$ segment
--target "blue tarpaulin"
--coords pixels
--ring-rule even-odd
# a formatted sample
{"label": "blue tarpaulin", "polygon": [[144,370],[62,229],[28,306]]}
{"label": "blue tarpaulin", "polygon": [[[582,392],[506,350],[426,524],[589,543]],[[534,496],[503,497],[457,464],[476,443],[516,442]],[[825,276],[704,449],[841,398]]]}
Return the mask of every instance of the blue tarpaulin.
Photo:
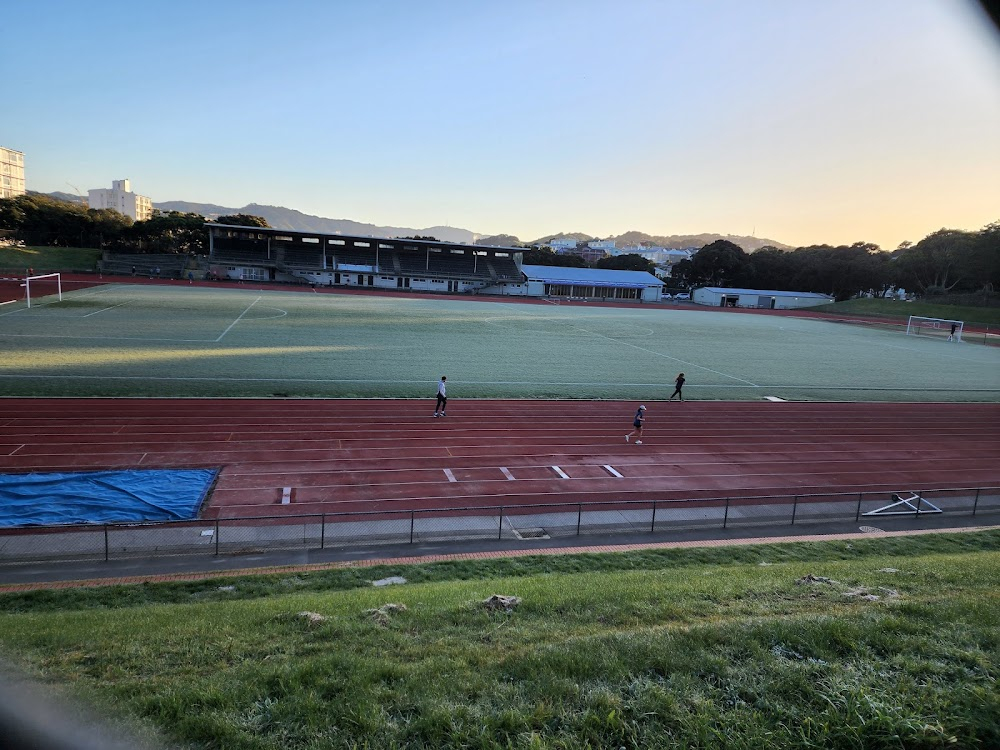
{"label": "blue tarpaulin", "polygon": [[218,469],[151,469],[89,472],[0,475],[0,527],[186,520],[195,518],[218,473]]}

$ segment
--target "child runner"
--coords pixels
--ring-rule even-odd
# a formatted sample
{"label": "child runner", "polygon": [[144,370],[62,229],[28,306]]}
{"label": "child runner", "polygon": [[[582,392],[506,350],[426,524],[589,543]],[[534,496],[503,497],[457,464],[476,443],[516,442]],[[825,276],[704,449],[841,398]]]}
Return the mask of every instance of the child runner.
{"label": "child runner", "polygon": [[639,445],[643,444],[641,440],[646,407],[644,405],[640,405],[635,415],[633,423],[634,430],[625,436],[626,443],[628,442],[632,436],[636,436],[635,444]]}
{"label": "child runner", "polygon": [[435,408],[434,417],[445,417],[446,415],[445,409],[447,400],[446,393],[446,376],[441,376],[438,386],[436,407]]}
{"label": "child runner", "polygon": [[668,400],[673,400],[674,396],[678,396],[680,401],[683,401],[682,388],[685,382],[685,377],[683,372],[680,372],[675,381],[676,386],[675,390]]}

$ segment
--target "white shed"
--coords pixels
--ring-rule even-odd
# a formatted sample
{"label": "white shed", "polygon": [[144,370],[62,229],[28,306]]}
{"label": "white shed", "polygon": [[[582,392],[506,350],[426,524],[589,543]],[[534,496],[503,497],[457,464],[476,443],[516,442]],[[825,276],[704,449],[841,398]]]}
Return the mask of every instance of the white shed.
{"label": "white shed", "polygon": [[834,297],[810,292],[742,289],[735,288],[704,287],[693,290],[692,301],[698,304],[723,307],[732,307],[766,309],[790,309],[816,306],[833,302]]}

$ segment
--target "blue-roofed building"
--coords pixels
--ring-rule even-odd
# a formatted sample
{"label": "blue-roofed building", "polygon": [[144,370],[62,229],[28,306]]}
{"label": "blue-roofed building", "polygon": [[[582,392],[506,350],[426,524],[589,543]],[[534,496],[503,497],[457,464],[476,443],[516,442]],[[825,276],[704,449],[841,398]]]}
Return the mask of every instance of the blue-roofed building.
{"label": "blue-roofed building", "polygon": [[525,295],[530,296],[546,296],[601,300],[633,300],[645,302],[658,302],[661,298],[663,282],[648,272],[602,269],[547,266],[523,264],[520,269],[526,278]]}
{"label": "blue-roofed building", "polygon": [[815,306],[835,302],[832,296],[816,293],[792,291],[760,290],[733,288],[704,287],[693,290],[692,301],[698,304],[714,306],[768,309],[789,309]]}

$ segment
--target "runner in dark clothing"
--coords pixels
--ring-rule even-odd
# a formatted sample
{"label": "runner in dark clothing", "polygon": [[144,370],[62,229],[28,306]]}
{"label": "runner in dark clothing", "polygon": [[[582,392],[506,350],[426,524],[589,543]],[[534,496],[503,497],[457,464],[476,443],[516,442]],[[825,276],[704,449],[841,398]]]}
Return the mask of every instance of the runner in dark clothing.
{"label": "runner in dark clothing", "polygon": [[685,378],[684,373],[679,373],[675,381],[676,386],[675,390],[668,400],[673,400],[674,396],[678,396],[680,401],[683,401],[682,388],[685,382]]}
{"label": "runner in dark clothing", "polygon": [[634,436],[637,438],[635,442],[636,445],[641,445],[642,441],[641,440],[646,407],[645,405],[641,405],[636,412],[633,423],[634,428],[632,432],[628,433],[625,437],[626,442],[629,442],[630,438]]}

